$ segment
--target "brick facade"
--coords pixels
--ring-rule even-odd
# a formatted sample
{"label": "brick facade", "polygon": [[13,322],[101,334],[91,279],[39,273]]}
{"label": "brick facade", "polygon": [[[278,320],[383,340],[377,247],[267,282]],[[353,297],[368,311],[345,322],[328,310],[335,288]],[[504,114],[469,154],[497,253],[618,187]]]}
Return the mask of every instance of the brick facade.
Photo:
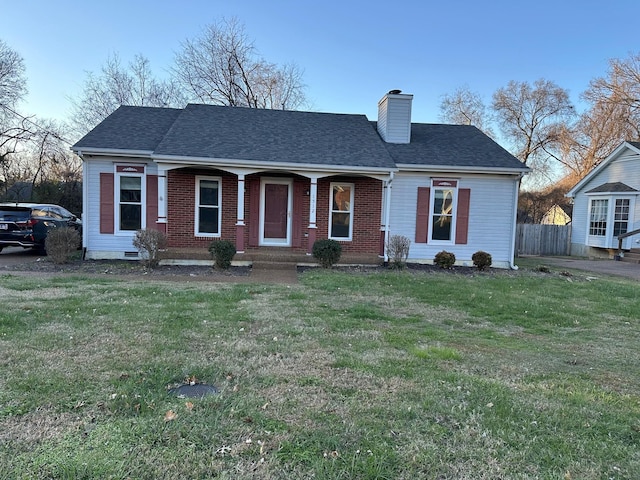
{"label": "brick facade", "polygon": [[[222,199],[221,238],[236,242],[237,206],[237,192],[238,184],[236,175],[217,170],[185,168],[168,171],[167,184],[167,231],[169,247],[178,248],[208,248],[213,238],[195,236],[195,225],[196,175],[221,177]],[[346,176],[342,177],[330,177],[318,180],[316,213],[317,217],[316,239],[328,238],[329,206],[330,184],[335,181],[354,184],[353,229],[352,241],[341,241],[344,253],[379,253],[382,194],[382,181],[367,177]],[[288,249],[298,252],[308,252],[308,235],[310,198],[308,194],[310,186],[310,179],[294,175],[281,176],[293,179],[294,211],[299,210],[302,214],[299,234],[299,244]],[[252,198],[250,185],[265,175],[274,179],[274,175],[253,174],[245,177],[244,245],[249,247],[249,232],[253,222],[259,223],[259,216],[251,218],[252,202],[259,202],[260,198]],[[295,238],[296,232],[291,233]]]}

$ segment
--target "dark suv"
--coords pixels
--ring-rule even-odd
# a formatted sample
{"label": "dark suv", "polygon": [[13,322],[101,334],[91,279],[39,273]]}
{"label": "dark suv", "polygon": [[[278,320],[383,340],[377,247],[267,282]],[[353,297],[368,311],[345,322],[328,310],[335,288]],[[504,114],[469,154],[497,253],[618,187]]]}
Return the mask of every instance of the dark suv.
{"label": "dark suv", "polygon": [[6,246],[16,246],[37,249],[44,252],[45,248],[44,244],[48,232],[51,228],[64,227],[76,228],[81,234],[82,230],[82,222],[74,215],[64,208],[57,205],[25,203],[0,203],[0,251]]}

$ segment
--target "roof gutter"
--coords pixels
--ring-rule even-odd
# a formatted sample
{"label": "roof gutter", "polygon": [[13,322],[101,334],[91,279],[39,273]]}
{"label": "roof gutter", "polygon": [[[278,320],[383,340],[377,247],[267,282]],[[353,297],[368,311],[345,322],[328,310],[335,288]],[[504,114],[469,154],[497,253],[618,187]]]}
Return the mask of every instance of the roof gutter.
{"label": "roof gutter", "polygon": [[88,156],[95,155],[125,157],[138,157],[151,158],[153,151],[151,150],[128,150],[118,149],[86,148],[77,148],[71,147],[71,150],[80,156]]}
{"label": "roof gutter", "polygon": [[239,167],[277,170],[292,171],[290,170],[317,172],[325,172],[329,171],[339,173],[382,174],[389,174],[390,171],[397,171],[397,168],[389,167],[379,167],[353,166],[334,164],[319,164],[284,162],[276,162],[232,159],[222,158],[184,157],[179,157],[168,155],[153,155],[152,158],[156,163],[164,163],[209,166],[230,167],[234,166]]}
{"label": "roof gutter", "polygon": [[425,165],[407,164],[397,163],[398,170],[409,171],[428,172],[432,171],[442,174],[442,172],[461,173],[485,173],[506,174],[516,174],[521,176],[531,170],[527,167],[516,167],[512,168],[498,167],[470,166],[435,165]]}

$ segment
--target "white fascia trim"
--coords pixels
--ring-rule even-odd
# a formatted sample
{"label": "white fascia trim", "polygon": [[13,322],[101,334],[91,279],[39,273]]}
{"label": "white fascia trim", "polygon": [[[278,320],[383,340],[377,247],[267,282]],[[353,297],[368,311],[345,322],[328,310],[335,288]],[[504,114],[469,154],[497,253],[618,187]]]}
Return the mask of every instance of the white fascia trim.
{"label": "white fascia trim", "polygon": [[153,151],[151,150],[133,150],[111,149],[85,148],[77,148],[72,150],[80,156],[94,155],[95,156],[105,156],[128,157],[138,157],[151,158]]}
{"label": "white fascia trim", "polygon": [[585,193],[584,195],[588,197],[622,197],[635,196],[640,195],[640,191],[615,192],[610,192],[595,192]]}
{"label": "white fascia trim", "polygon": [[595,167],[572,188],[564,196],[570,198],[575,198],[577,192],[583,188],[593,177],[610,163],[625,149],[629,149],[633,151],[637,154],[640,154],[640,150],[627,142],[623,142],[608,156],[598,165]]}
{"label": "white fascia trim", "polygon": [[180,157],[159,155],[155,155],[151,157],[155,162],[160,163],[165,162],[173,164],[181,164],[207,166],[226,167],[226,168],[234,166],[261,170],[270,170],[318,172],[333,172],[336,174],[355,173],[364,174],[386,174],[397,169],[386,168],[382,167],[366,167],[356,166],[334,165],[304,164],[285,162],[260,162],[245,160],[218,158],[186,157]]}
{"label": "white fascia trim", "polygon": [[515,168],[489,167],[474,167],[462,166],[440,165],[426,165],[404,164],[397,164],[398,170],[401,174],[404,171],[429,172],[439,172],[468,173],[487,174],[485,173],[497,174],[522,175],[531,171],[529,167]]}

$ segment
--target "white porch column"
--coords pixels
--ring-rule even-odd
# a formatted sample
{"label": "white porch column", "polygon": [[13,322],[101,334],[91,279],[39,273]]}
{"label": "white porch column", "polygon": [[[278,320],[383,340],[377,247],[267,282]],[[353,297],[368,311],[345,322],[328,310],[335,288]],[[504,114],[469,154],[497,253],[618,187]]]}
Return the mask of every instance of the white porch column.
{"label": "white porch column", "polygon": [[389,179],[384,181],[383,196],[383,222],[381,234],[381,255],[383,255],[384,263],[388,262],[388,254],[386,246],[389,240],[390,234],[390,219],[391,199],[393,175],[393,172],[391,172]]}
{"label": "white porch column", "polygon": [[158,165],[158,215],[157,222],[159,230],[166,234],[167,232],[167,169],[160,165]]}
{"label": "white porch column", "polygon": [[308,242],[307,249],[307,253],[310,254],[312,253],[313,245],[316,240],[317,223],[316,225],[317,217],[317,177],[311,177],[310,180],[309,210]]}
{"label": "white porch column", "polygon": [[244,240],[245,224],[244,220],[245,200],[245,173],[238,173],[237,186],[237,211],[236,234],[236,249],[237,253],[244,253]]}

